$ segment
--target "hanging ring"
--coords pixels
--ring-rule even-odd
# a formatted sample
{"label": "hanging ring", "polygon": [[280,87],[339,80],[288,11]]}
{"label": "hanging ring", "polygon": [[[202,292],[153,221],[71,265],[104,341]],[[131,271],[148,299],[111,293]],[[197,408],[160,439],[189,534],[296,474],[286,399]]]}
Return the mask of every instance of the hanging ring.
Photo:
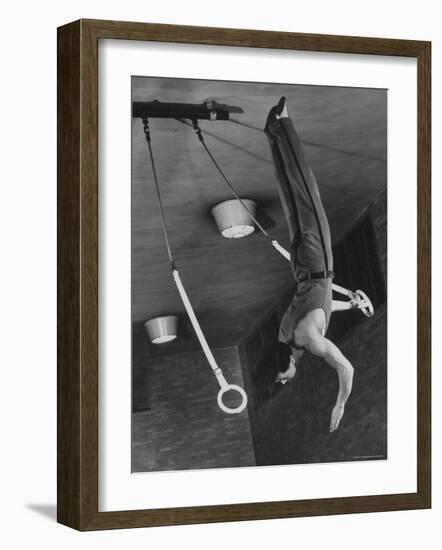
{"label": "hanging ring", "polygon": [[[220,409],[224,412],[230,414],[238,414],[242,412],[246,408],[247,404],[247,394],[243,388],[235,384],[226,384],[221,387],[218,393],[217,399]],[[242,397],[242,401],[239,406],[235,407],[229,407],[224,404],[223,399],[224,394],[229,391],[235,391],[239,393]]]}
{"label": "hanging ring", "polygon": [[365,293],[361,290],[356,290],[354,294],[359,298],[364,305],[363,307],[358,307],[363,314],[367,317],[369,318],[373,317],[374,313],[374,308],[371,301]]}

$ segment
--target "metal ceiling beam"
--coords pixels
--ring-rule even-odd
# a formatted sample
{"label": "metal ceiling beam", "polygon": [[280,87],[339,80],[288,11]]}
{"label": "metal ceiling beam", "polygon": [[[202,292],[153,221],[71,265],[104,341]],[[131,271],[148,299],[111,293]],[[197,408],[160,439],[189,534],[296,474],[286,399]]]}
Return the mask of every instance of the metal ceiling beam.
{"label": "metal ceiling beam", "polygon": [[220,106],[214,102],[198,104],[182,103],[168,103],[155,100],[150,102],[133,102],[132,107],[132,116],[135,118],[161,118],[186,119],[225,120],[229,120],[229,111],[222,106]]}

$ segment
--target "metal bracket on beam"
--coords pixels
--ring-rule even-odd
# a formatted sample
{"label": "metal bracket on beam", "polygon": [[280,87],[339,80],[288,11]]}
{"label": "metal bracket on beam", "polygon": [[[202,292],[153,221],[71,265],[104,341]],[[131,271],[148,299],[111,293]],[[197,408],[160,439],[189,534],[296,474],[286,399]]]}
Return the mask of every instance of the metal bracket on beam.
{"label": "metal bracket on beam", "polygon": [[222,106],[212,101],[200,104],[176,103],[168,103],[155,100],[150,102],[133,102],[132,107],[132,116],[135,118],[165,118],[199,120],[197,119],[212,120],[229,120],[229,111]]}

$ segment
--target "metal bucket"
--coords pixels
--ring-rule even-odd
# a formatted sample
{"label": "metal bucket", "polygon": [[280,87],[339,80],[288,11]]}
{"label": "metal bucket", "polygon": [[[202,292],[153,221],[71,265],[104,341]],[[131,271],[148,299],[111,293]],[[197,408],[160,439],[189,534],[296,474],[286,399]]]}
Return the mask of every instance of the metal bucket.
{"label": "metal bucket", "polygon": [[[238,199],[233,199],[219,203],[210,210],[223,237],[228,238],[242,238],[248,236],[255,230],[254,222],[247,211]],[[250,199],[241,199],[254,218],[256,214],[256,203]]]}
{"label": "metal bucket", "polygon": [[152,344],[160,344],[173,341],[178,337],[178,317],[174,315],[169,315],[167,316],[163,316],[150,319],[144,323],[144,326]]}

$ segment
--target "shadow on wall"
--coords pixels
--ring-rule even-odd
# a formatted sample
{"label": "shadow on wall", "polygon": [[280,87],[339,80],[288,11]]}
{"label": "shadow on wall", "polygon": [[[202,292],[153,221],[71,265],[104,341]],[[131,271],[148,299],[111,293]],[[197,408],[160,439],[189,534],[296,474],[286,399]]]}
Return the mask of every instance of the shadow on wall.
{"label": "shadow on wall", "polygon": [[25,507],[30,510],[40,515],[41,516],[54,522],[57,518],[57,508],[56,504],[47,504],[39,503],[37,504],[26,504]]}

